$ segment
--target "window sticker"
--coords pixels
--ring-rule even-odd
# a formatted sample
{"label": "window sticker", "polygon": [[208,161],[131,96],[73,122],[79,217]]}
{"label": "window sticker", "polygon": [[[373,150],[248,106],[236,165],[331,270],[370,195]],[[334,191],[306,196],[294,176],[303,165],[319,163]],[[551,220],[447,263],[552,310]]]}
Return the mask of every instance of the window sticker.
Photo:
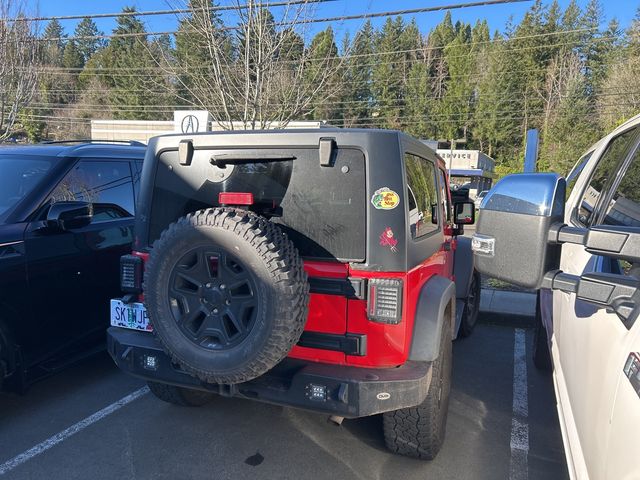
{"label": "window sticker", "polygon": [[394,236],[394,232],[390,227],[386,227],[386,228],[381,234],[379,238],[379,245],[385,247],[389,247],[393,253],[397,253],[398,249],[397,248],[398,240]]}
{"label": "window sticker", "polygon": [[399,205],[400,201],[399,195],[388,187],[383,187],[375,191],[371,199],[371,203],[376,209],[383,210],[390,210],[395,208]]}

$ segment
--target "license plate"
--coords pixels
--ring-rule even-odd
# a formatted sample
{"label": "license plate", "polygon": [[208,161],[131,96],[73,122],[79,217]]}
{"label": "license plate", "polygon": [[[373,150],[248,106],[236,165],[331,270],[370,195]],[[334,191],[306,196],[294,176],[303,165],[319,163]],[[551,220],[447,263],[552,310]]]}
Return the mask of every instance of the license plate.
{"label": "license plate", "polygon": [[148,331],[152,331],[153,329],[150,323],[145,306],[141,303],[132,303],[124,304],[121,300],[111,299],[110,303],[111,307],[111,325],[135,330]]}

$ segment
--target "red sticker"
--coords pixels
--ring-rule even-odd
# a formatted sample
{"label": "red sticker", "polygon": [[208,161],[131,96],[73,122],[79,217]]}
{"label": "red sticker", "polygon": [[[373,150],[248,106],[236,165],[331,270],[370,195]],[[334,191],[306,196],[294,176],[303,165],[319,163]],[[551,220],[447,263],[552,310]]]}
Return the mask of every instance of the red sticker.
{"label": "red sticker", "polygon": [[398,243],[398,239],[395,239],[393,230],[388,226],[381,234],[379,238],[379,245],[385,247],[389,247],[392,252],[396,253],[398,250],[396,247]]}

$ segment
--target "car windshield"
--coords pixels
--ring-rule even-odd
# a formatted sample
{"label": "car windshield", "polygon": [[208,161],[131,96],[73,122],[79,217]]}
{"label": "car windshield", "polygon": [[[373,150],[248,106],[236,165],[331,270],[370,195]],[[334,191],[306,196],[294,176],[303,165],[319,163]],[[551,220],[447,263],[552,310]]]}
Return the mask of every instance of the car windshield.
{"label": "car windshield", "polygon": [[31,157],[20,157],[5,155],[0,155],[0,223],[4,222],[7,216],[16,205],[20,201],[37,187],[41,183],[45,176],[52,166],[51,159]]}

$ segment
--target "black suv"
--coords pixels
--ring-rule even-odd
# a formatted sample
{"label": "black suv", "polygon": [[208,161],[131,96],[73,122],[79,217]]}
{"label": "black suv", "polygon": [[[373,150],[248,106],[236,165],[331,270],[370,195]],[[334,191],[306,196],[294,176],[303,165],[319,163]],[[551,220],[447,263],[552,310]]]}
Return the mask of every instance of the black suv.
{"label": "black suv", "polygon": [[118,292],[118,258],[130,250],[133,237],[134,202],[146,146],[136,142],[121,144],[112,143],[69,142],[65,143],[0,148],[0,388],[21,390],[31,381],[58,369],[94,348],[103,348],[105,331],[108,324],[108,310],[104,307],[106,300]]}

